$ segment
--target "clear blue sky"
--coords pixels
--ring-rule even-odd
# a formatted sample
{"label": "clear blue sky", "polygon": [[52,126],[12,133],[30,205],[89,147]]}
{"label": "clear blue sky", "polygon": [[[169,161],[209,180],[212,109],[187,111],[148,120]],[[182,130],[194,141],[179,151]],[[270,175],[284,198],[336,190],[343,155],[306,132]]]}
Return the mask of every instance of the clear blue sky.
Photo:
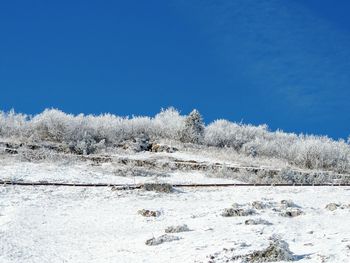
{"label": "clear blue sky", "polygon": [[109,112],[121,115],[154,115],[163,107],[174,106],[186,114],[193,108],[198,108],[207,122],[220,118],[256,124],[267,123],[271,129],[308,133],[325,134],[336,138],[347,137],[350,133],[350,1],[296,0],[292,1],[260,0],[213,0],[86,1],[12,1],[1,1],[0,11],[0,108],[6,111],[13,108],[17,111],[32,114],[37,113],[48,107],[54,107],[70,113],[96,113]]}

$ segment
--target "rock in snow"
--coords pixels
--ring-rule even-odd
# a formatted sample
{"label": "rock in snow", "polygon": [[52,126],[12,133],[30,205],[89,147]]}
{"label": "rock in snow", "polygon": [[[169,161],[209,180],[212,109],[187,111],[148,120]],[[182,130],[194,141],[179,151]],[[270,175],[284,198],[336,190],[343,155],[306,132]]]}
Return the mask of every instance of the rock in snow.
{"label": "rock in snow", "polygon": [[156,217],[160,215],[160,212],[159,211],[155,211],[146,209],[142,209],[138,211],[138,215],[139,214],[145,217]]}
{"label": "rock in snow", "polygon": [[146,245],[151,246],[159,245],[165,242],[169,242],[176,241],[181,239],[180,237],[164,234],[164,235],[157,237],[152,238],[147,240],[145,243]]}
{"label": "rock in snow", "polygon": [[168,233],[173,233],[186,232],[190,231],[190,230],[186,224],[182,224],[184,225],[174,226],[170,226],[165,229],[165,232]]}
{"label": "rock in snow", "polygon": [[227,208],[228,209],[224,209],[224,211],[220,214],[224,217],[228,217],[243,216],[247,216],[255,214],[254,210],[250,209],[243,209]]}

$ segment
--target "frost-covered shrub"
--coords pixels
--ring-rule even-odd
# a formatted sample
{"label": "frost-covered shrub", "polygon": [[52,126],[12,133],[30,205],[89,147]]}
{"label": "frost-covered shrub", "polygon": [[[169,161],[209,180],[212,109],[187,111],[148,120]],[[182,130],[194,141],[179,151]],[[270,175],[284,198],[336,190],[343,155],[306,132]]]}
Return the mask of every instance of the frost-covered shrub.
{"label": "frost-covered shrub", "polygon": [[[230,122],[226,120],[217,120],[205,127],[201,116],[198,111],[194,110],[187,116],[183,116],[173,107],[162,111],[153,118],[140,116],[126,117],[120,117],[112,114],[94,115],[77,115],[67,114],[57,109],[49,109],[33,117],[11,111],[7,113],[0,111],[0,138],[13,139],[21,142],[41,144],[48,142],[60,144],[78,154],[87,154],[94,153],[107,148],[125,144],[125,141],[137,141],[142,138],[149,138],[150,144],[161,139],[167,139],[222,148],[227,147],[232,148],[235,152],[256,158],[270,158],[282,160],[292,165],[308,169],[330,170],[340,173],[350,173],[350,148],[349,141],[340,140],[336,141],[329,138],[310,135],[298,135],[281,131],[271,132],[266,125],[256,126]],[[266,174],[265,179],[271,182],[270,174]],[[140,147],[141,152],[146,147]]]}
{"label": "frost-covered shrub", "polygon": [[22,160],[34,162],[45,160],[53,160],[58,158],[55,158],[55,152],[45,149],[30,150],[21,148],[18,151],[19,156]]}
{"label": "frost-covered shrub", "polygon": [[185,125],[185,117],[180,115],[180,113],[174,108],[171,107],[167,109],[162,109],[161,112],[156,115],[153,120],[154,130],[154,135],[159,138],[165,138],[169,139],[180,140],[181,132],[184,129]]}
{"label": "frost-covered shrub", "polygon": [[267,126],[265,125],[257,126],[237,124],[226,120],[217,120],[212,123],[206,127],[205,132],[204,141],[207,145],[211,146],[224,147],[232,147],[237,150],[241,149],[242,146],[247,143],[252,141],[257,138],[264,138],[267,131]]}
{"label": "frost-covered shrub", "polygon": [[256,157],[265,157],[282,159],[287,161],[291,164],[308,169],[327,169],[339,172],[350,171],[350,146],[344,140],[335,141],[327,137],[323,137],[302,135],[298,135],[291,133],[285,133],[281,131],[272,132],[268,131],[267,126],[255,126],[238,124],[223,120],[217,120],[206,127],[204,140],[206,145],[220,147],[229,147],[234,148],[237,152]]}
{"label": "frost-covered shrub", "polygon": [[28,118],[30,117],[24,114],[17,113],[16,114],[14,110],[12,110],[7,113],[0,111],[0,136],[2,137],[9,138],[18,137],[16,138],[23,136],[23,134],[28,128]]}
{"label": "frost-covered shrub", "polygon": [[298,139],[298,136],[292,133],[287,134],[278,130],[279,131],[273,132],[268,132],[257,134],[252,140],[245,142],[240,151],[242,153],[256,157],[257,156],[261,156],[275,158],[280,158],[287,159],[288,155],[288,150],[291,145]]}
{"label": "frost-covered shrub", "polygon": [[30,120],[30,127],[33,131],[32,135],[35,139],[39,140],[60,142],[64,141],[67,137],[72,124],[73,116],[64,113],[64,112],[54,109],[46,110],[42,113],[37,115]]}
{"label": "frost-covered shrub", "polygon": [[307,168],[320,169],[332,169],[341,172],[345,171],[349,169],[350,151],[350,147],[343,141],[334,141],[326,137],[304,136],[299,136],[299,139],[294,142],[286,151],[288,155],[287,157],[291,163]]}
{"label": "frost-covered shrub", "polygon": [[237,149],[237,145],[234,145],[236,140],[235,139],[236,132],[237,126],[236,124],[225,120],[216,120],[208,126],[206,127],[204,140],[206,144],[210,146],[225,147],[232,146]]}

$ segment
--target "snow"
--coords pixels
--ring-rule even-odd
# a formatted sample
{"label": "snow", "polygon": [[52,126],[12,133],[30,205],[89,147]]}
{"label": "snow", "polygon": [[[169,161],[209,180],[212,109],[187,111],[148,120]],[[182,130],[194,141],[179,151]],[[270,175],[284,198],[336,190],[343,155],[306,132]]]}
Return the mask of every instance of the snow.
{"label": "snow", "polygon": [[121,176],[117,169],[122,167],[112,163],[104,163],[97,166],[89,164],[85,162],[63,163],[57,162],[39,162],[35,163],[31,162],[22,162],[14,160],[3,162],[0,172],[0,180],[35,182],[41,181],[60,182],[85,183],[99,183],[122,184],[139,184],[147,182],[165,182],[174,184],[195,183],[239,183],[239,181],[230,179],[220,178],[214,178],[208,177],[203,173],[196,171],[171,171],[145,177],[137,176]]}
{"label": "snow", "polygon": [[[42,186],[18,186],[9,185],[0,187],[0,263],[92,262],[208,262],[212,255],[219,255],[214,262],[225,262],[228,257],[246,254],[267,248],[272,238],[276,236],[287,243],[299,262],[347,262],[350,255],[350,227],[348,223],[350,214],[350,187],[325,186],[321,187],[206,187],[178,188],[172,193],[159,193],[141,190],[116,190],[110,187],[95,188]],[[239,183],[239,181],[225,178],[217,178],[205,171],[192,169],[174,170],[168,168],[160,169],[157,165],[147,176],[142,176],[119,172],[124,169],[152,169],[144,166],[133,167],[132,163],[122,164],[115,159],[124,158],[159,163],[174,162],[178,160],[191,163],[192,160],[210,165],[220,161],[229,165],[245,166],[239,161],[227,161],[208,153],[203,157],[200,152],[152,153],[141,153],[129,154],[125,152],[112,155],[112,162],[98,163],[88,160],[82,161],[75,158],[64,158],[56,160],[25,161],[18,157],[2,155],[0,159],[0,180],[35,182],[45,181],[52,182],[83,183],[137,184],[152,182],[179,184],[202,184]],[[234,207],[247,210],[253,208],[255,213],[246,216],[223,217],[222,213],[225,209]],[[167,227],[186,225],[191,231],[169,234],[170,236],[163,236]],[[144,217],[137,212],[143,208],[161,212],[158,217]],[[300,208],[301,214],[291,218],[280,216],[289,208]],[[147,240],[160,237],[168,242],[152,246],[145,245]],[[339,204],[334,211],[330,211],[325,207],[331,203]],[[245,224],[245,220],[255,220],[256,224]],[[252,206],[253,201],[259,201],[260,206]],[[285,208],[281,204],[282,199],[285,206],[295,206]]]}
{"label": "snow", "polygon": [[[267,247],[271,236],[278,235],[289,244],[290,250],[300,258],[299,262],[338,262],[348,262],[350,251],[347,247],[350,243],[350,227],[348,223],[350,209],[338,209],[330,212],[325,207],[329,202],[348,204],[350,199],[350,187],[248,187],[212,188],[185,188],[170,194],[161,194],[139,190],[131,191],[113,191],[109,188],[45,187],[2,186],[0,190],[0,262],[125,262],[208,262],[207,256],[220,251],[224,248],[235,248],[235,253],[242,254]],[[257,214],[245,217],[221,217],[221,212],[235,203],[248,207],[251,202],[258,200],[277,204],[282,200],[290,200],[299,206],[305,214],[292,218],[281,217],[274,209],[257,210]],[[157,246],[148,246],[144,243],[150,238],[162,236],[167,226],[186,224],[192,231],[172,234],[182,239],[164,243]],[[154,218],[144,218],[136,212],[140,209],[161,210],[161,216]],[[244,221],[251,218],[255,219],[259,218],[269,221],[273,225],[245,225]]]}

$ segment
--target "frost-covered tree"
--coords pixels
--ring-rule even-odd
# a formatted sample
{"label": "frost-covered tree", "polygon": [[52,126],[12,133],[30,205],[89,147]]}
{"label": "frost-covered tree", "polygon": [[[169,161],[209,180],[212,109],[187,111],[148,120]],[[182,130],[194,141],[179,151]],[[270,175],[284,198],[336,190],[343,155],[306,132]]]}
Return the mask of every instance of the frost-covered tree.
{"label": "frost-covered tree", "polygon": [[185,124],[183,129],[181,132],[180,139],[182,142],[191,143],[197,143],[199,144],[203,142],[205,125],[204,124],[203,119],[201,115],[198,110],[194,109],[186,118],[185,120]]}

